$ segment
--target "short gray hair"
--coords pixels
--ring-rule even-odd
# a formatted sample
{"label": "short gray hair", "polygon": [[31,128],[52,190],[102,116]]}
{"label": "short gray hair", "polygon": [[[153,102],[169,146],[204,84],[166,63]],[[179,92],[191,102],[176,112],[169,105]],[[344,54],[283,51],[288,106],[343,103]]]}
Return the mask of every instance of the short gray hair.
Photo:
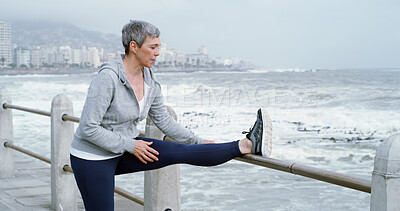
{"label": "short gray hair", "polygon": [[134,20],[130,20],[130,22],[123,27],[122,32],[122,43],[125,49],[125,54],[129,54],[129,45],[131,41],[135,41],[139,47],[140,48],[146,39],[147,37],[156,38],[160,36],[160,32],[158,28],[151,24],[144,21]]}

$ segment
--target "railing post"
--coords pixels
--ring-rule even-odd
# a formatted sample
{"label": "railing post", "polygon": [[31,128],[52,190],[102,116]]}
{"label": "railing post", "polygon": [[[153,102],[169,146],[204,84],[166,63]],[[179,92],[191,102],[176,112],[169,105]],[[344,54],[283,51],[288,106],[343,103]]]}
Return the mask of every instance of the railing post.
{"label": "railing post", "polygon": [[371,200],[370,211],[379,211],[400,210],[400,200],[399,202],[400,191],[400,134],[395,134],[383,142],[378,148],[374,163],[374,170],[372,174],[371,195]]}
{"label": "railing post", "polygon": [[[144,211],[163,211],[168,208],[172,209],[174,211],[180,211],[180,169],[179,165],[172,165],[159,169],[145,172],[144,193]],[[149,117],[148,117],[146,121],[145,136],[153,138],[162,140],[163,136],[162,132],[157,128]],[[176,115],[172,108],[167,107],[168,111],[175,120],[177,119]]]}
{"label": "railing post", "polygon": [[63,121],[62,118],[63,114],[73,115],[73,108],[71,100],[64,95],[58,95],[53,98],[51,112],[51,193],[52,209],[57,210],[77,210],[76,195],[76,187],[73,174],[63,171],[63,166],[66,164],[70,164],[69,152],[74,132],[74,127],[73,122],[67,121]]}
{"label": "railing post", "polygon": [[1,142],[0,151],[0,178],[10,178],[14,177],[14,164],[13,153],[12,149],[10,149],[4,146],[4,142],[13,143],[13,126],[12,109],[4,109],[3,106],[4,103],[8,103],[11,104],[11,97],[8,91],[4,89],[0,89],[0,107],[1,105],[0,112],[0,144]]}

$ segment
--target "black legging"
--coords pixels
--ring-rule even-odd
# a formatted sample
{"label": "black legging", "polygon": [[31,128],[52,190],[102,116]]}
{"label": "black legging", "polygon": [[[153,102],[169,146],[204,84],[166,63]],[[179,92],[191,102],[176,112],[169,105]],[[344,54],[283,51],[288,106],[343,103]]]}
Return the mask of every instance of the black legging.
{"label": "black legging", "polygon": [[243,155],[239,149],[238,141],[219,144],[205,144],[193,145],[183,144],[147,138],[137,137],[137,139],[154,143],[150,146],[159,152],[158,161],[143,163],[136,157],[132,154],[126,152],[121,156],[115,158],[104,160],[87,160],[76,157],[72,155],[70,157],[75,178],[83,199],[86,211],[97,210],[114,210],[114,203],[115,175],[130,173],[161,168],[173,164],[183,163],[200,166],[212,166],[221,164],[235,158]]}

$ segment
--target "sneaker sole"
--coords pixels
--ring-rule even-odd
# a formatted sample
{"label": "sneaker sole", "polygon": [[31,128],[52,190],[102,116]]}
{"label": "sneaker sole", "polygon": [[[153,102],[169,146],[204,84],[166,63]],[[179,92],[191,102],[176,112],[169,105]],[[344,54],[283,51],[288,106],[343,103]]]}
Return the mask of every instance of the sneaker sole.
{"label": "sneaker sole", "polygon": [[261,108],[261,113],[263,124],[262,144],[261,148],[262,156],[265,157],[270,157],[272,150],[272,121],[267,111],[263,108]]}

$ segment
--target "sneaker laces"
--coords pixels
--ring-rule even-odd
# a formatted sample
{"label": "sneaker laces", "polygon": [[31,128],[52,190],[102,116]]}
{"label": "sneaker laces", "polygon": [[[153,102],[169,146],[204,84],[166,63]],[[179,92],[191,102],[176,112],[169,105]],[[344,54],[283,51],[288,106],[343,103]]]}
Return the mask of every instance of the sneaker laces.
{"label": "sneaker laces", "polygon": [[249,130],[250,131],[242,131],[242,134],[250,134],[253,129],[253,127],[254,125],[250,127]]}

